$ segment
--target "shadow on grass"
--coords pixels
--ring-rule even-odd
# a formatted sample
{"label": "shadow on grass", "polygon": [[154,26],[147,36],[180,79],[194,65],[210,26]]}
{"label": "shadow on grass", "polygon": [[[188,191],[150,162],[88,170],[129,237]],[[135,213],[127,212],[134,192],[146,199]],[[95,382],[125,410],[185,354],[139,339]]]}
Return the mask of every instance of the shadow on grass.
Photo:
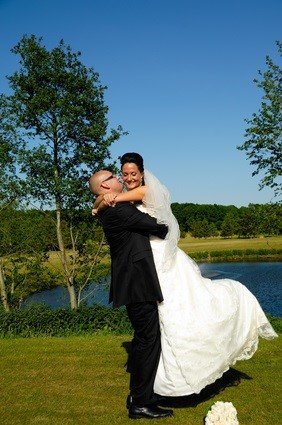
{"label": "shadow on grass", "polygon": [[[198,394],[194,394],[185,396],[175,397],[165,397],[165,401],[159,404],[161,406],[180,408],[195,407],[199,404],[208,400],[212,398],[222,392],[226,387],[236,386],[240,384],[241,380],[250,380],[253,378],[248,375],[233,368],[231,368],[226,372],[224,373],[222,377],[217,380],[213,383],[207,386]],[[125,365],[127,373],[130,373],[131,342],[123,342],[122,346],[126,351],[128,355],[128,359]]]}

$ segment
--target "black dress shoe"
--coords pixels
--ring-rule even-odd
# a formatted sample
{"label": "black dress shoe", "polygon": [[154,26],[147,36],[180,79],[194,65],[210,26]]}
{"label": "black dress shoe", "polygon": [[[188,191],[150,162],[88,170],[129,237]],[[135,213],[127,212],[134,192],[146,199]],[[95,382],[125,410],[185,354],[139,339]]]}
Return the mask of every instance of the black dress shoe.
{"label": "black dress shoe", "polygon": [[173,416],[173,411],[170,409],[162,409],[158,407],[154,406],[148,407],[150,406],[141,407],[131,404],[128,411],[128,417],[132,419],[139,419],[143,418],[154,419],[160,418],[169,417]]}

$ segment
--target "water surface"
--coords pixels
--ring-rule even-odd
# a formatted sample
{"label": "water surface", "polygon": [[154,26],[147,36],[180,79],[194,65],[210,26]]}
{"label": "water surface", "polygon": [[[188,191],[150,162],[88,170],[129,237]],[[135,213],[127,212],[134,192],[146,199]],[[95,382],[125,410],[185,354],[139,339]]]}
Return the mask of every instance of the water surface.
{"label": "water surface", "polygon": [[[275,316],[282,317],[282,304],[281,300],[282,286],[282,262],[241,262],[239,263],[229,262],[227,263],[203,263],[199,265],[203,276],[213,279],[229,278],[240,281],[255,295],[265,312]],[[31,295],[23,304],[23,307],[36,303],[43,303],[53,308],[65,307],[69,307],[69,296],[66,288],[61,287],[56,288]],[[98,304],[108,306],[108,281],[102,284],[92,283],[87,290],[83,292],[82,297],[87,305]]]}

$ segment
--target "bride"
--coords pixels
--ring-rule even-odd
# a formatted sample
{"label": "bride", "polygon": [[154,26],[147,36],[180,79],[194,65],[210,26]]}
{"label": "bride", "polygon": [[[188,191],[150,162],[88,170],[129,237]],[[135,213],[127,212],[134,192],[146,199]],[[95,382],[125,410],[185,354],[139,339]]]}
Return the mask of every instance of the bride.
{"label": "bride", "polygon": [[197,264],[177,246],[179,238],[179,226],[170,208],[170,197],[168,191],[152,173],[144,169],[142,157],[137,153],[126,153],[121,158],[121,173],[127,191],[119,194],[109,194],[97,199],[94,205],[93,214],[98,213],[99,209],[108,206],[114,206],[116,202],[131,201],[136,203],[137,208],[157,218],[158,222],[168,224],[169,231],[165,240],[154,237],[150,238],[155,263],[164,300],[158,306],[161,334],[161,342],[162,350],[154,385],[154,392],[163,396],[182,396],[200,392],[203,388],[212,383],[239,360],[250,359],[258,348],[258,338],[272,339],[277,336],[254,295],[242,283],[229,279],[211,280],[203,277]]}

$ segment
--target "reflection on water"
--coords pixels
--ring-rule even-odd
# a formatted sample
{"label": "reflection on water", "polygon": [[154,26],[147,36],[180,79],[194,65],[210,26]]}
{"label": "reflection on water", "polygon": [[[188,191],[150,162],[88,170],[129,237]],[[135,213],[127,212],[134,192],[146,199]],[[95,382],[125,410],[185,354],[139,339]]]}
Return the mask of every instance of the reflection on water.
{"label": "reflection on water", "polygon": [[[254,294],[260,303],[264,311],[274,316],[282,316],[281,290],[282,282],[282,263],[276,262],[255,262],[253,263],[245,262],[239,263],[204,263],[199,265],[203,276],[213,279],[229,278],[240,281]],[[69,299],[67,289],[62,287],[58,287],[51,290],[45,291],[32,295],[23,303],[23,307],[35,303],[43,303],[52,307],[52,308],[69,307]],[[87,290],[83,292],[82,297],[83,301],[88,305],[97,304],[104,305],[108,305],[108,282],[101,284],[91,284]]]}

